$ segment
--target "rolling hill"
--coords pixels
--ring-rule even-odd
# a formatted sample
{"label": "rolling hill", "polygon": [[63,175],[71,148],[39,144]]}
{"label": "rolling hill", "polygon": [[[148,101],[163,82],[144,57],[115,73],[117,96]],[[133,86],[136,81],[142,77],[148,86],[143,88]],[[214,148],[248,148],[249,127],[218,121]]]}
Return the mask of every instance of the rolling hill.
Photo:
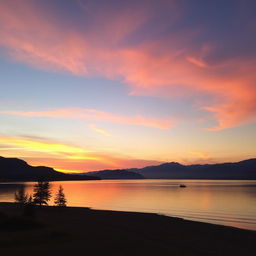
{"label": "rolling hill", "polygon": [[44,180],[53,181],[62,180],[60,181],[67,180],[85,180],[100,179],[97,177],[90,176],[86,175],[81,176],[81,175],[66,174],[59,172],[55,171],[53,168],[41,166],[35,167],[29,165],[24,161],[20,159],[16,158],[8,158],[0,157],[0,181],[31,181]]}

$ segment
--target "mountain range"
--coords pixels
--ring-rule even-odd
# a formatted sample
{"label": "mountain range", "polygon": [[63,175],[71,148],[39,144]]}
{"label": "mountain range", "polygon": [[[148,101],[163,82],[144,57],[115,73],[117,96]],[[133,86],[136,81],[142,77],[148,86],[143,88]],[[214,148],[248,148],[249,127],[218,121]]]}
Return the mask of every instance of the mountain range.
{"label": "mountain range", "polygon": [[99,177],[103,179],[120,179],[124,178],[128,173],[127,179],[129,179],[129,176],[133,178],[161,179],[229,179],[233,180],[237,179],[246,180],[256,180],[256,158],[233,163],[208,164],[185,165],[175,162],[165,163],[160,165],[154,166],[150,166],[142,168],[138,168],[117,170],[108,170],[93,172],[91,172],[88,174]]}
{"label": "mountain range", "polygon": [[170,162],[155,166],[150,166],[142,168],[123,169],[113,170],[106,170],[90,172],[79,174],[67,174],[56,171],[53,168],[41,166],[35,167],[29,165],[23,160],[16,158],[10,158],[0,157],[0,181],[26,181],[47,180],[51,181],[64,180],[82,180],[105,179],[181,179],[221,179],[234,180],[238,179],[243,180],[256,180],[256,158],[233,163],[207,164],[185,165],[175,162]]}

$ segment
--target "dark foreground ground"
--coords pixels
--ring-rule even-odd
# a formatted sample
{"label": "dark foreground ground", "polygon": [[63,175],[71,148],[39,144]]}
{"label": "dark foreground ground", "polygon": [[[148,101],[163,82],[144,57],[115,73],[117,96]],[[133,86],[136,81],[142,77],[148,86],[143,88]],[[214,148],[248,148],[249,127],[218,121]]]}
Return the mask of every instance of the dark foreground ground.
{"label": "dark foreground ground", "polygon": [[9,203],[0,203],[0,255],[33,255],[37,256],[42,255],[69,255],[73,256],[80,255],[138,255],[142,256],[147,255],[183,255],[187,256],[194,255],[198,256],[217,255],[242,255],[244,256],[255,255],[256,250],[256,232],[209,224],[190,221],[152,214],[91,210],[86,208],[74,208],[70,207],[62,209],[54,207],[49,207],[35,208],[35,218],[23,217],[24,209],[18,205]]}

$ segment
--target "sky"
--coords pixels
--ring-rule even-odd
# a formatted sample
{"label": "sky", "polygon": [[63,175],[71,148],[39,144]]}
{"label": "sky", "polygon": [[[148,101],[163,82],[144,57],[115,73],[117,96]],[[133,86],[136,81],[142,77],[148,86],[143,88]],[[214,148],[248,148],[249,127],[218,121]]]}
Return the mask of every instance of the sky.
{"label": "sky", "polygon": [[83,172],[96,170],[141,167],[174,161],[186,164],[236,161],[256,157],[256,0],[133,0],[127,1],[115,0],[0,0],[0,155],[6,157],[17,157],[26,160],[29,164],[50,166],[63,172]]}

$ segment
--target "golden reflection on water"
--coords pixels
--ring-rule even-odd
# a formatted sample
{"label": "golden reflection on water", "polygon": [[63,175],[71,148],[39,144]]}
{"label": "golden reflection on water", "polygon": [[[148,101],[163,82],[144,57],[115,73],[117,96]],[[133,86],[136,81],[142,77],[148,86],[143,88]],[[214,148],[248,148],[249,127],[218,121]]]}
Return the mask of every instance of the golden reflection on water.
{"label": "golden reflection on water", "polygon": [[[191,180],[107,180],[103,181],[75,181],[51,182],[51,186],[53,197],[50,204],[53,204],[53,198],[60,184],[63,186],[65,194],[67,198],[69,206],[76,206],[91,207],[97,209],[122,210],[129,211],[152,212],[181,217],[197,220],[245,228],[256,229],[256,181],[213,181]],[[4,185],[0,185],[0,201],[13,201],[13,195],[15,190],[19,184],[12,184],[11,189],[7,190],[7,184],[4,190]],[[27,193],[32,194],[34,182],[23,183],[26,188]],[[187,188],[180,188],[178,184],[187,184]]]}

